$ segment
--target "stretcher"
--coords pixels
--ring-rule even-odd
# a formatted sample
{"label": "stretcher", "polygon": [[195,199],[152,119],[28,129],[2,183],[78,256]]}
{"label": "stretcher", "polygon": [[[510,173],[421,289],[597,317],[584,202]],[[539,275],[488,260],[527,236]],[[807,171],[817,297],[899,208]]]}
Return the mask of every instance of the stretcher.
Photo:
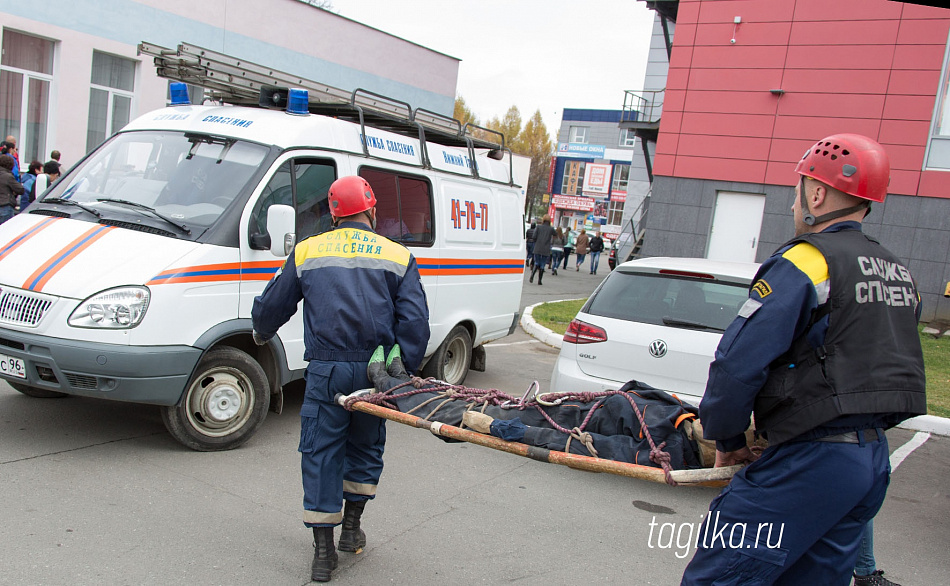
{"label": "stretcher", "polygon": [[[519,398],[494,389],[483,390],[449,384],[436,380],[384,375],[374,379],[375,388],[336,397],[337,403],[346,408],[428,431],[447,442],[463,441],[540,461],[592,472],[601,472],[676,486],[724,486],[742,466],[711,468],[712,463],[708,448],[703,456],[696,408],[663,391],[632,380],[618,390],[595,393],[540,393],[536,382]],[[482,429],[472,429],[471,421],[482,421]]]}

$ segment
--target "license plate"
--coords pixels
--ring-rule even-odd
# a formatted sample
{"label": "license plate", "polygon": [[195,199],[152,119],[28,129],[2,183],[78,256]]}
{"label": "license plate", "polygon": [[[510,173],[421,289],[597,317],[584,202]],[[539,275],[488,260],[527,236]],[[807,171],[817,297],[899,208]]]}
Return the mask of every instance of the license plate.
{"label": "license plate", "polygon": [[2,354],[0,354],[0,375],[5,375],[23,379],[27,379],[24,361],[22,359]]}

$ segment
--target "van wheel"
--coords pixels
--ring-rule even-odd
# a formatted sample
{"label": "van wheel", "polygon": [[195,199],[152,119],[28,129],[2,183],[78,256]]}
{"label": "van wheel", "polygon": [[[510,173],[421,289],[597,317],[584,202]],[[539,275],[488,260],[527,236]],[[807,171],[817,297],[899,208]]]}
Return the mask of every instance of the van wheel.
{"label": "van wheel", "polygon": [[37,398],[58,398],[67,397],[69,394],[34,387],[20,383],[16,383],[7,381],[12,388],[26,395]]}
{"label": "van wheel", "polygon": [[472,339],[467,329],[463,326],[457,324],[451,331],[444,342],[440,345],[422,371],[423,377],[433,377],[453,385],[461,385],[467,376],[472,356]]}
{"label": "van wheel", "polygon": [[242,444],[252,436],[265,419],[269,404],[269,388],[266,376],[258,362],[245,352],[228,346],[223,346],[208,351],[199,363],[179,405],[162,408],[162,419],[172,436],[181,443],[195,451],[219,451],[232,449]]}

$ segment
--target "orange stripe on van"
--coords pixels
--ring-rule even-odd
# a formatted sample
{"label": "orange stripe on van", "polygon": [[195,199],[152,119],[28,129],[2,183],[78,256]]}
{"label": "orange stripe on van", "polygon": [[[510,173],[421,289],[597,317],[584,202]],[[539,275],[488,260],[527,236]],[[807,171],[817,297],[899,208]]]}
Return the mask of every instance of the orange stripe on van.
{"label": "orange stripe on van", "polygon": [[31,227],[13,239],[5,246],[0,251],[0,260],[1,260],[24,243],[36,236],[40,232],[51,225],[54,222],[61,218],[49,217]]}
{"label": "orange stripe on van", "polygon": [[276,260],[274,261],[259,261],[243,263],[221,263],[174,268],[161,272],[146,283],[148,285],[183,283],[240,281],[269,281],[284,263],[284,261]]}
{"label": "orange stripe on van", "polygon": [[47,282],[73,259],[101,238],[114,229],[113,227],[97,225],[84,233],[71,242],[40,267],[27,279],[22,288],[40,292]]}
{"label": "orange stripe on van", "polygon": [[514,259],[494,259],[418,258],[417,263],[421,275],[480,275],[503,274],[521,274],[524,270],[524,260],[520,258]]}

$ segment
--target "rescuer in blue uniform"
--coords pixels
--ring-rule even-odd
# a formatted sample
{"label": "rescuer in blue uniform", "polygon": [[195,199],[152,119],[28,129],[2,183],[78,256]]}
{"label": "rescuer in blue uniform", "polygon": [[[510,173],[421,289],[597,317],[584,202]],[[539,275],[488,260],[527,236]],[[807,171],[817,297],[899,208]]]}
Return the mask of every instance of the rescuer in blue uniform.
{"label": "rescuer in blue uniform", "polygon": [[[895,256],[860,230],[872,202],[884,202],[889,178],[889,160],[881,144],[861,135],[841,134],[825,138],[809,149],[796,168],[800,176],[792,209],[796,235],[761,266],[747,300],[723,336],[715,354],[700,411],[705,437],[717,441],[717,466],[748,463],[711,504],[694,556],[683,575],[682,584],[802,584],[848,585],[864,527],[882,505],[889,479],[888,445],[883,431],[907,418],[926,412],[924,367],[917,329],[919,298],[912,276]],[[770,445],[757,459],[745,442],[752,413],[756,432],[765,436]]]}
{"label": "rescuer in blue uniform", "polygon": [[296,311],[298,302],[303,298],[305,358],[309,363],[305,374],[306,390],[301,412],[300,444],[304,498],[304,524],[313,529],[315,549],[311,575],[314,581],[328,582],[338,559],[333,540],[334,525],[344,524],[338,549],[358,553],[367,541],[359,523],[366,501],[374,497],[383,465],[386,420],[358,412],[350,412],[334,403],[335,395],[373,387],[366,374],[368,362],[379,345],[392,355],[399,351],[409,373],[420,366],[429,339],[428,308],[415,258],[406,248],[375,233],[376,199],[370,186],[362,177],[350,176],[338,179],[329,188],[328,199],[335,229],[302,241],[252,306],[255,341],[264,344]]}

